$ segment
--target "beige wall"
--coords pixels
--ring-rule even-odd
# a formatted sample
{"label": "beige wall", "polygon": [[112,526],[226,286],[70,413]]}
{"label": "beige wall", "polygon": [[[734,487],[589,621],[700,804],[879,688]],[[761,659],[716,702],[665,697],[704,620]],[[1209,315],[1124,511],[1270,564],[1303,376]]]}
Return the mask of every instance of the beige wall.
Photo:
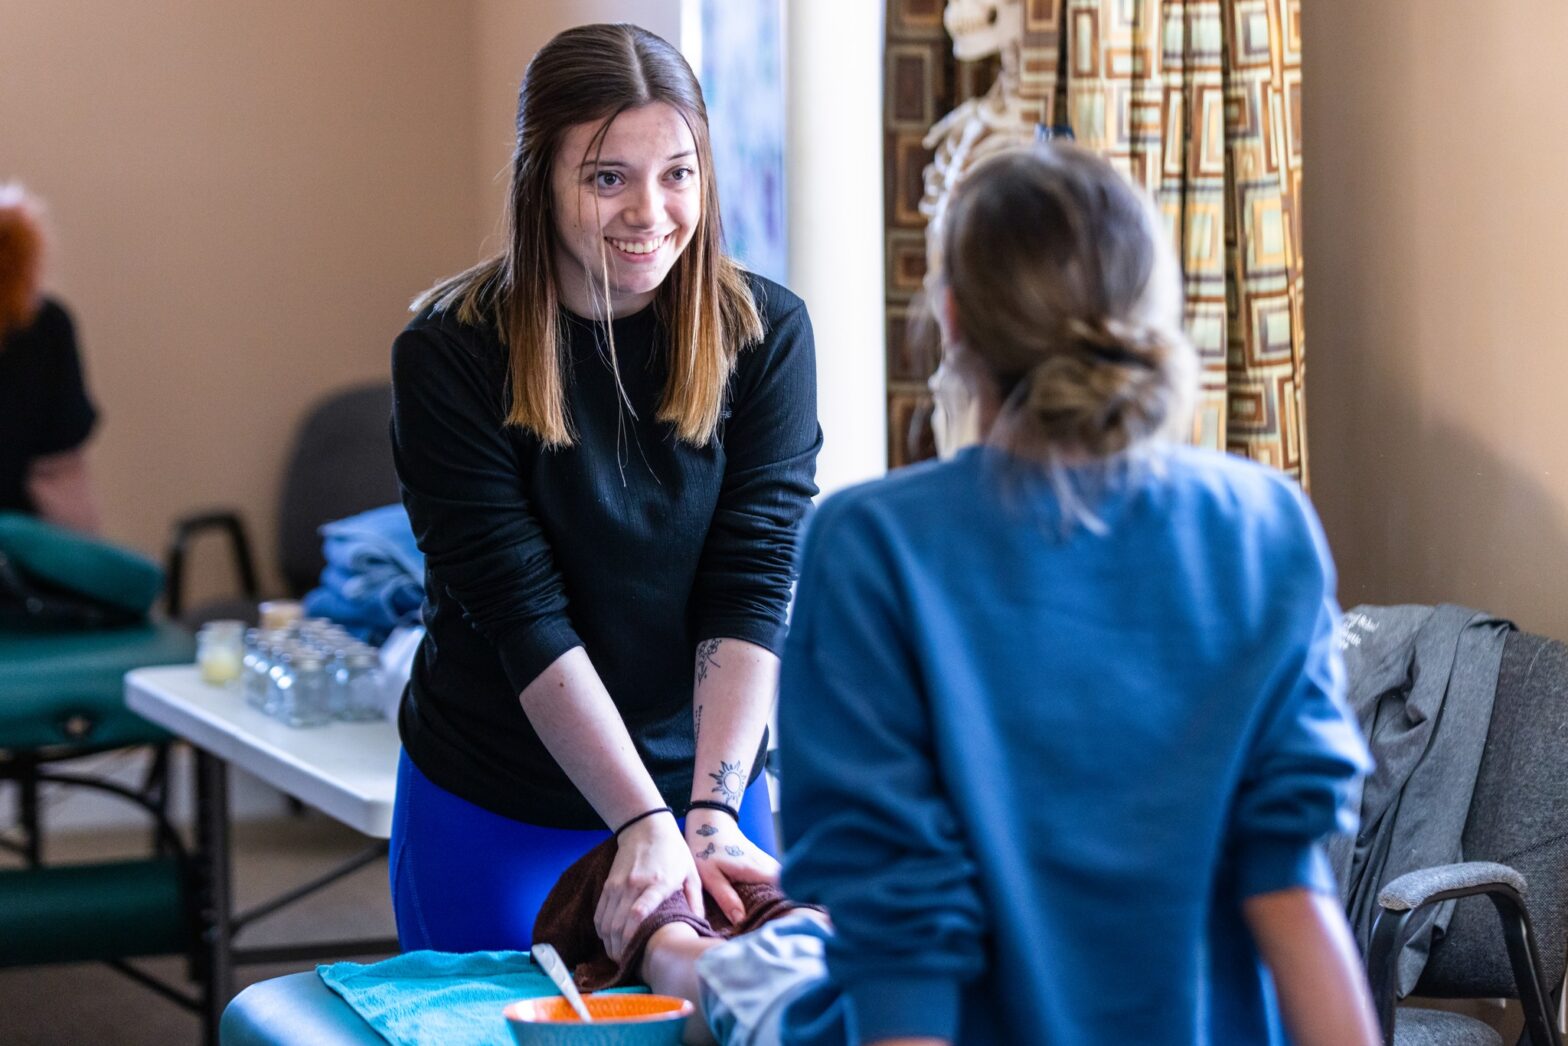
{"label": "beige wall", "polygon": [[1568,71],[1558,53],[1568,34],[1568,8],[1557,0],[1524,0],[1504,6],[1427,0],[1311,0],[1304,8],[1308,391],[1312,489],[1341,569],[1343,602],[1457,601],[1511,615],[1521,626],[1568,641],[1568,446],[1563,399],[1568,383],[1568,236]]}
{"label": "beige wall", "polygon": [[[414,292],[494,251],[506,190],[518,85],[528,59],[554,32],[582,22],[633,20],[679,44],[683,23],[683,0],[329,0],[153,0],[132,6],[112,0],[0,0],[0,179],[19,177],[50,202],[59,239],[50,283],[77,312],[91,384],[104,418],[91,452],[105,505],[108,536],[160,555],[169,522],[181,513],[216,505],[238,505],[252,525],[267,578],[273,580],[273,513],[289,436],[310,403],[338,385],[384,377],[388,348]],[[874,339],[822,301],[817,345],[823,362],[826,485],[861,477],[854,462],[864,458],[881,469],[881,407],[880,296],[865,299]],[[226,579],[214,543],[196,565],[198,596]],[[802,250],[829,229],[841,248],[843,229],[827,219],[791,224]],[[827,366],[859,360],[877,380],[867,385]]]}
{"label": "beige wall", "polygon": [[413,292],[475,257],[473,77],[469,7],[438,0],[270,0],[262,4],[192,0],[52,0],[48,3],[0,0],[0,178],[20,177],[50,203],[58,241],[51,283],[77,312],[92,388],[104,416],[92,452],[111,536],[157,552],[171,517],[202,505],[235,504],[254,522],[270,567],[273,511],[288,434],[309,402],[333,386],[384,376],[388,349]]}

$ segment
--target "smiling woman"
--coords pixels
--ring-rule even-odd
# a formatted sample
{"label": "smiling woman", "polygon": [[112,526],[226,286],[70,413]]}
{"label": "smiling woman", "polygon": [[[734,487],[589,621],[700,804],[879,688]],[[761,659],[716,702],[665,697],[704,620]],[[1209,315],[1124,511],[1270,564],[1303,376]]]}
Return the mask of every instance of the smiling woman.
{"label": "smiling woman", "polygon": [[[667,103],[655,102],[623,113],[601,129],[590,123],[576,125],[566,134],[551,183],[558,222],[556,257],[558,289],[565,307],[585,317],[598,314],[627,315],[647,306],[692,238],[702,213],[696,144],[681,113]],[[596,297],[594,284],[602,278],[602,292]],[[586,158],[579,164],[570,163],[578,155]]]}
{"label": "smiling woman", "polygon": [[757,775],[781,648],[797,530],[810,500],[818,446],[812,330],[802,302],[783,287],[742,270],[722,252],[704,99],[688,65],[667,42],[632,25],[592,25],[562,32],[532,59],[520,90],[506,250],[423,294],[393,352],[395,458],[411,519],[427,564],[427,635],[399,716],[403,743],[390,872],[402,945],[451,951],[529,947],[535,913],[561,871],[615,830],[616,860],[596,907],[596,926],[614,956],[651,911],[675,891],[741,916],[736,883],[777,880],[770,809]]}

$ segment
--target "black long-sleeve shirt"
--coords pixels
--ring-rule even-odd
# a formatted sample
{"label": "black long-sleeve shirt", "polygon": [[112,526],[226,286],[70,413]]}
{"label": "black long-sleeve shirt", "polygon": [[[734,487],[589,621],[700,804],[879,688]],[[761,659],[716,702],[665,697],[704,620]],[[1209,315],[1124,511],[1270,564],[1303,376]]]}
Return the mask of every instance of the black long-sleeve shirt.
{"label": "black long-sleeve shirt", "polygon": [[0,343],[0,511],[37,512],[27,488],[28,473],[37,458],[73,450],[85,443],[95,424],[97,412],[87,393],[72,320],[62,304],[46,298],[31,325],[8,333]]}
{"label": "black long-sleeve shirt", "polygon": [[549,451],[528,431],[506,427],[506,353],[494,331],[425,312],[394,342],[392,438],[403,498],[427,564],[426,632],[400,712],[400,732],[409,758],[436,785],[494,812],[536,825],[595,828],[602,822],[547,751],[519,705],[518,694],[561,654],[583,645],[665,800],[682,809],[692,782],[694,649],[705,638],[736,638],[781,651],[798,529],[816,489],[813,478],[821,436],[816,414],[814,346],[804,303],[786,289],[754,275],[750,281],[766,330],[764,341],[741,352],[728,387],[719,431],[705,448],[677,441],[672,426],[654,420],[667,375],[667,340],[652,307],[612,323],[621,381],[635,417],[620,402],[601,326],[566,313],[571,369],[565,397],[578,439],[571,448]]}

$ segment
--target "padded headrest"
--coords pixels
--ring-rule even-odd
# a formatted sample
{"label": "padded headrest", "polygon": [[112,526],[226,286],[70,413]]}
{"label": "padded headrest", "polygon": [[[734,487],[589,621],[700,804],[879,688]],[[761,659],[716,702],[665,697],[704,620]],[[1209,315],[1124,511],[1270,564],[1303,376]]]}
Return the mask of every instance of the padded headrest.
{"label": "padded headrest", "polygon": [[136,615],[147,615],[163,586],[164,573],[157,564],[132,550],[60,527],[21,513],[0,511],[0,551],[27,574],[58,587]]}

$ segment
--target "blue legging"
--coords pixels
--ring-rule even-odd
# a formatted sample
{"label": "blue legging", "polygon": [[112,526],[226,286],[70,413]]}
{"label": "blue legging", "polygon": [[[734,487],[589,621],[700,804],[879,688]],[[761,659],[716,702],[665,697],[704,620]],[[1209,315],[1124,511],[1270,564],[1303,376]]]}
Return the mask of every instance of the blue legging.
{"label": "blue legging", "polygon": [[[403,950],[430,949],[449,952],[528,949],[537,912],[562,872],[586,852],[610,836],[607,830],[567,830],[529,825],[482,809],[435,785],[418,770],[404,753],[400,757],[390,847],[389,875],[399,941]],[[739,827],[752,842],[771,854],[776,850],[771,810],[762,774],[744,795]]]}

